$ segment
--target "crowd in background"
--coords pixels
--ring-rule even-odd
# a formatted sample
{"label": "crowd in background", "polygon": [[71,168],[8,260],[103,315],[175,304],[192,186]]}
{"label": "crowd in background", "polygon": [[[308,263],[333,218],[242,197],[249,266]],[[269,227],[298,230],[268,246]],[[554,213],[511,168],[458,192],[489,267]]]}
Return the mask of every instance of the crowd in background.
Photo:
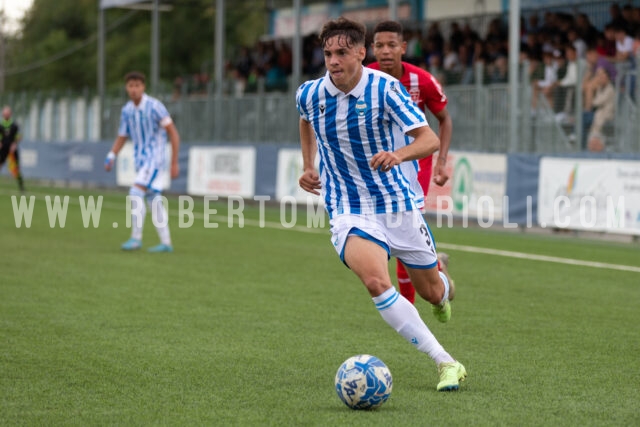
{"label": "crowd in background", "polygon": [[[553,77],[545,67],[551,61],[556,69],[556,80],[560,80],[567,62],[573,60],[566,50],[570,46],[575,47],[576,58],[585,58],[589,47],[596,49],[599,56],[613,63],[624,62],[632,66],[634,57],[640,46],[640,7],[621,6],[613,2],[610,8],[610,21],[601,29],[596,28],[585,13],[574,14],[546,12],[541,16],[535,13],[521,19],[521,60],[527,59],[531,65],[529,75],[530,81],[544,80],[550,84]],[[474,66],[480,62],[485,66],[484,83],[502,83],[508,81],[508,26],[501,17],[495,17],[488,23],[486,33],[481,34],[467,22],[451,21],[445,30],[438,22],[431,23],[427,30],[406,28],[404,37],[408,44],[405,60],[428,70],[445,85],[474,83]],[[287,90],[287,78],[292,73],[292,58],[290,40],[258,41],[253,47],[243,47],[227,65],[228,74],[242,82],[238,89],[250,92],[256,89],[257,79],[264,77],[267,90]],[[315,77],[324,72],[323,53],[316,34],[312,34],[303,38],[302,71],[306,77]],[[374,59],[370,51],[365,63]]]}
{"label": "crowd in background", "polygon": [[[640,7],[612,3],[609,9],[609,20],[600,29],[593,25],[588,14],[548,12],[541,14],[531,13],[521,18],[520,47],[520,61],[530,64],[525,76],[533,87],[532,110],[534,115],[542,108],[551,109],[556,115],[558,121],[572,120],[574,91],[577,86],[577,60],[584,59],[588,66],[581,86],[584,103],[585,140],[580,143],[597,151],[597,144],[592,145],[589,141],[601,134],[603,126],[613,118],[615,93],[613,89],[618,70],[633,69],[640,44]],[[443,29],[440,22],[432,22],[426,29],[405,27],[404,37],[407,42],[406,60],[429,71],[444,85],[474,84],[478,75],[475,70],[481,63],[483,84],[507,83],[509,75],[508,52],[508,25],[502,17],[495,17],[489,21],[482,34],[468,22],[448,21]],[[289,91],[288,77],[292,74],[292,56],[290,39],[261,40],[252,47],[243,47],[226,65],[228,81],[232,82],[226,91],[238,95],[256,92],[260,89],[268,91]],[[302,39],[302,72],[304,78],[314,78],[324,73],[323,52],[316,34],[311,34]],[[183,78],[176,79],[175,94],[179,95],[187,87],[188,94],[207,93],[210,80],[208,74],[200,73],[189,77],[186,85]],[[374,59],[370,48],[365,64]]]}

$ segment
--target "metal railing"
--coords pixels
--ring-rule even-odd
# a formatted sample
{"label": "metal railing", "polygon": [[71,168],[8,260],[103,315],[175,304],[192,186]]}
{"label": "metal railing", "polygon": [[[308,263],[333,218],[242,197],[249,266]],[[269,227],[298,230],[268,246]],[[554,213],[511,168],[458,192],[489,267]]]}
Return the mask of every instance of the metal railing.
{"label": "metal railing", "polygon": [[[573,106],[569,116],[559,117],[557,111],[541,96],[535,114],[532,108],[532,83],[526,78],[521,82],[517,120],[518,140],[513,146],[509,140],[509,108],[508,85],[503,83],[483,84],[483,67],[479,64],[474,71],[474,84],[445,86],[449,102],[448,106],[454,125],[452,149],[488,152],[508,152],[512,146],[519,152],[546,153],[569,153],[583,150],[581,142],[585,131],[581,126],[582,106],[580,78],[573,89],[574,97]],[[207,94],[189,95],[162,94],[158,97],[165,103],[179,130],[183,141],[195,143],[271,143],[298,144],[298,115],[293,92],[269,92],[259,89],[257,93],[215,96],[210,89]],[[77,95],[69,94],[39,93],[34,95],[24,94],[5,94],[0,99],[1,103],[12,105],[16,119],[22,127],[23,139],[34,141],[85,141],[112,140],[116,135],[121,108],[127,100],[125,94],[107,97],[102,104],[102,111],[98,98],[88,93]],[[640,152],[640,115],[636,103],[640,90],[637,84],[639,70],[620,71],[616,80],[617,108],[615,119],[606,127],[607,150],[615,152]],[[429,116],[429,121],[435,128],[438,120]]]}

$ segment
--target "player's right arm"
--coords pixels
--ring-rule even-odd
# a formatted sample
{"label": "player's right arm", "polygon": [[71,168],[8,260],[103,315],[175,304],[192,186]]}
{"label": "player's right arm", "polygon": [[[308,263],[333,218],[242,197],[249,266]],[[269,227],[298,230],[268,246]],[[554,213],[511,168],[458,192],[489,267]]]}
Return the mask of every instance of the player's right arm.
{"label": "player's right arm", "polygon": [[128,126],[128,114],[126,108],[128,107],[125,105],[121,111],[120,121],[118,131],[118,135],[115,140],[111,150],[107,155],[104,166],[106,171],[110,171],[113,167],[116,158],[119,152],[122,148],[130,134],[130,130]]}
{"label": "player's right arm", "polygon": [[315,167],[315,157],[317,150],[317,144],[312,126],[308,121],[300,117],[299,126],[303,164],[303,173],[299,179],[299,184],[302,189],[313,194],[319,195],[319,190],[321,186],[319,175]]}
{"label": "player's right arm", "polygon": [[128,138],[125,136],[119,135],[114,142],[111,151],[107,155],[105,162],[105,170],[110,171],[113,167],[114,162],[117,155],[122,148]]}

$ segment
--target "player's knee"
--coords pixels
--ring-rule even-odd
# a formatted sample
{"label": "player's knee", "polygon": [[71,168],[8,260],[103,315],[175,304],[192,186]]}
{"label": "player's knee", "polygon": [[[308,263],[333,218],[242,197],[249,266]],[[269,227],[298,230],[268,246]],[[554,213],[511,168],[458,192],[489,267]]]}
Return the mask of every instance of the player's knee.
{"label": "player's knee", "polygon": [[376,296],[380,295],[392,286],[390,283],[382,277],[371,275],[372,276],[362,277],[361,279],[363,283],[369,292],[371,296]]}

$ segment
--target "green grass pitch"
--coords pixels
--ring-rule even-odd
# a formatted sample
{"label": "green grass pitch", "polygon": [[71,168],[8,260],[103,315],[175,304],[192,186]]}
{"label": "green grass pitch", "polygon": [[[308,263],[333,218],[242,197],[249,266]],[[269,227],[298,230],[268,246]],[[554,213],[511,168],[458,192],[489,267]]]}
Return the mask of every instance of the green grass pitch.
{"label": "green grass pitch", "polygon": [[[36,198],[30,227],[16,227],[12,206],[15,182],[2,178],[0,194],[0,425],[130,425],[415,426],[438,425],[459,426],[640,425],[640,272],[514,258],[450,249],[450,271],[458,286],[450,323],[437,324],[424,300],[416,304],[423,317],[445,348],[466,366],[469,376],[458,393],[436,393],[437,373],[432,361],[409,345],[381,319],[362,284],[336,257],[327,228],[304,233],[305,222],[300,207],[297,228],[279,228],[280,210],[274,207],[265,208],[266,227],[257,226],[261,214],[256,205],[244,206],[245,227],[227,227],[224,202],[212,203],[218,228],[204,228],[202,199],[195,201],[193,226],[180,229],[177,215],[171,216],[174,254],[123,253],[118,247],[129,237],[125,226],[124,191],[30,188]],[[572,237],[468,228],[431,228],[440,245],[462,245],[640,267],[640,245],[578,239]],[[393,372],[393,395],[378,411],[350,411],[337,397],[332,383],[337,369],[346,358],[364,352],[381,358]],[[44,195],[70,196],[65,227],[50,227]],[[84,228],[78,196],[104,196],[99,226]],[[144,245],[148,248],[159,240],[147,216]],[[170,210],[178,208],[177,198],[169,197]]]}

